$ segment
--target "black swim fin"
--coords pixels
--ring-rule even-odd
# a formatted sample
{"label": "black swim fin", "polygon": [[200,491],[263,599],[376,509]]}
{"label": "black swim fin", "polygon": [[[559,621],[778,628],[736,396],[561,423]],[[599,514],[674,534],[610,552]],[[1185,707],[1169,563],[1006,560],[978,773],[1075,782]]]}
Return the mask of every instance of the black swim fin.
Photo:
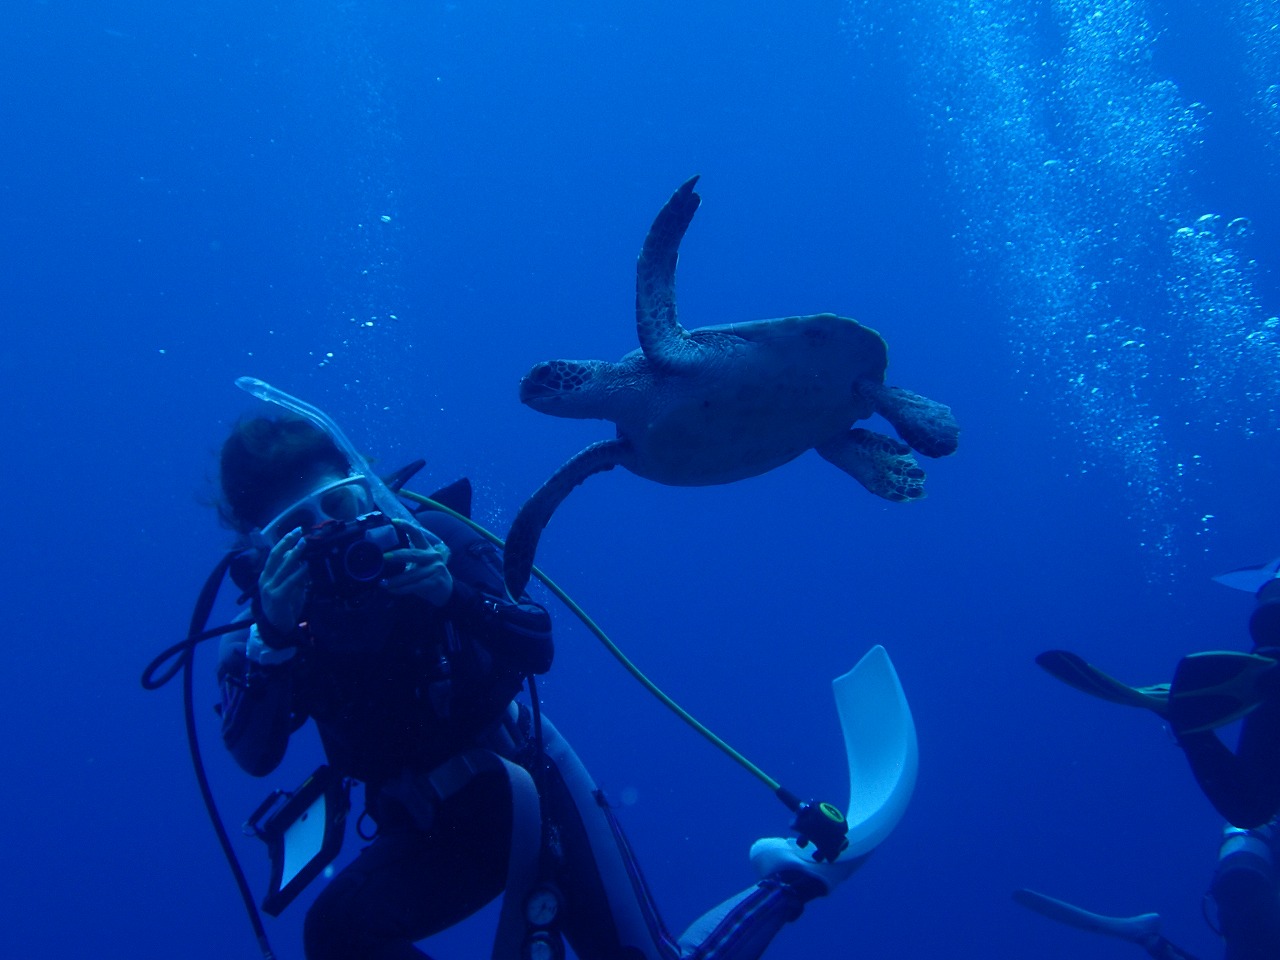
{"label": "black swim fin", "polygon": [[1107,701],[1149,710],[1163,717],[1167,717],[1170,684],[1157,684],[1140,687],[1129,686],[1115,679],[1073,653],[1060,650],[1051,650],[1036,656],[1036,662],[1050,674],[1073,688]]}
{"label": "black swim fin", "polygon": [[1189,655],[1179,662],[1171,687],[1168,718],[1176,733],[1187,734],[1209,730],[1228,724],[1249,714],[1262,702],[1266,695],[1258,681],[1277,667],[1277,660],[1249,653],[1228,651],[1208,651]]}

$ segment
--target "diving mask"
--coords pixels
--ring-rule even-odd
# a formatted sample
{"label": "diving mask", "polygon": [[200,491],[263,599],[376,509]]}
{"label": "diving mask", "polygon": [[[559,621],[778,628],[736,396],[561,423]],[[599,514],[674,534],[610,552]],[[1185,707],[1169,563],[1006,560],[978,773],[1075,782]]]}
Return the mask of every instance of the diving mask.
{"label": "diving mask", "polygon": [[269,544],[273,545],[295,528],[301,528],[306,535],[324,523],[334,521],[344,522],[354,520],[377,509],[368,479],[362,475],[352,475],[322,486],[294,503],[262,527],[262,534]]}

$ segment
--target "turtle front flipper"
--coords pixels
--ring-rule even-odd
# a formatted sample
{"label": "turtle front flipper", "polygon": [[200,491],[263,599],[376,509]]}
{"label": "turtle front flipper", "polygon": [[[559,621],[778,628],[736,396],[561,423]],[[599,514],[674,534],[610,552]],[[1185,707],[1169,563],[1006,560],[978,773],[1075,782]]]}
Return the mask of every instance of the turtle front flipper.
{"label": "turtle front flipper", "polygon": [[932,458],[950,455],[957,450],[959,427],[950,407],[903,388],[878,384],[862,388],[873,402],[877,413],[891,423],[901,438],[914,450]]}
{"label": "turtle front flipper", "polygon": [[870,492],[885,499],[897,502],[918,499],[925,495],[923,486],[925,475],[906,445],[890,437],[862,428],[852,428],[843,436],[819,445],[814,448],[819,455],[852,476]]}
{"label": "turtle front flipper", "polygon": [[504,581],[511,598],[518,599],[528,584],[540,535],[556,509],[574,488],[593,474],[609,470],[622,463],[628,446],[624,440],[612,439],[590,445],[568,460],[522,505],[508,533],[504,549]]}
{"label": "turtle front flipper", "polygon": [[677,319],[675,281],[679,245],[702,199],[693,189],[699,177],[694,176],[679,187],[663,207],[652,224],[637,262],[636,319],[639,344],[646,358],[660,368],[680,367],[691,353],[696,356],[698,349]]}

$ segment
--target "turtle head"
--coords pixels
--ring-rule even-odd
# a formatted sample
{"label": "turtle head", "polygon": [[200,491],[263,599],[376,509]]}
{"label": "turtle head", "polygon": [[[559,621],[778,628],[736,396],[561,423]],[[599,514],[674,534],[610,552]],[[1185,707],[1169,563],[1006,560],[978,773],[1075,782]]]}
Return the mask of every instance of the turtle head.
{"label": "turtle head", "polygon": [[603,361],[585,361],[555,360],[536,364],[520,382],[520,401],[540,412],[556,416],[576,418],[608,418],[601,408],[607,403],[609,373],[616,365]]}

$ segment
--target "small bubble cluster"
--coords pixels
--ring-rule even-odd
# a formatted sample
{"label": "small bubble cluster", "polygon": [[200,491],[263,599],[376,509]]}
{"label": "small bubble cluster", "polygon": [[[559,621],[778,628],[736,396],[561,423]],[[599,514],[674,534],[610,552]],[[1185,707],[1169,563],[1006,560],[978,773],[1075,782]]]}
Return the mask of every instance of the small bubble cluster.
{"label": "small bubble cluster", "polygon": [[1260,133],[1274,165],[1280,152],[1280,6],[1273,0],[1237,0],[1237,9],[1233,18],[1241,33],[1245,53],[1242,66],[1251,87],[1251,108],[1248,116]]}
{"label": "small bubble cluster", "polygon": [[1215,426],[1251,435],[1279,423],[1275,374],[1280,358],[1276,318],[1266,316],[1253,284],[1257,264],[1241,255],[1238,244],[1248,236],[1249,224],[1245,218],[1226,219],[1209,213],[1172,232],[1171,255],[1174,268],[1168,285],[1177,346],[1183,351],[1181,368],[1190,373],[1183,378],[1199,408],[1211,412]]}

